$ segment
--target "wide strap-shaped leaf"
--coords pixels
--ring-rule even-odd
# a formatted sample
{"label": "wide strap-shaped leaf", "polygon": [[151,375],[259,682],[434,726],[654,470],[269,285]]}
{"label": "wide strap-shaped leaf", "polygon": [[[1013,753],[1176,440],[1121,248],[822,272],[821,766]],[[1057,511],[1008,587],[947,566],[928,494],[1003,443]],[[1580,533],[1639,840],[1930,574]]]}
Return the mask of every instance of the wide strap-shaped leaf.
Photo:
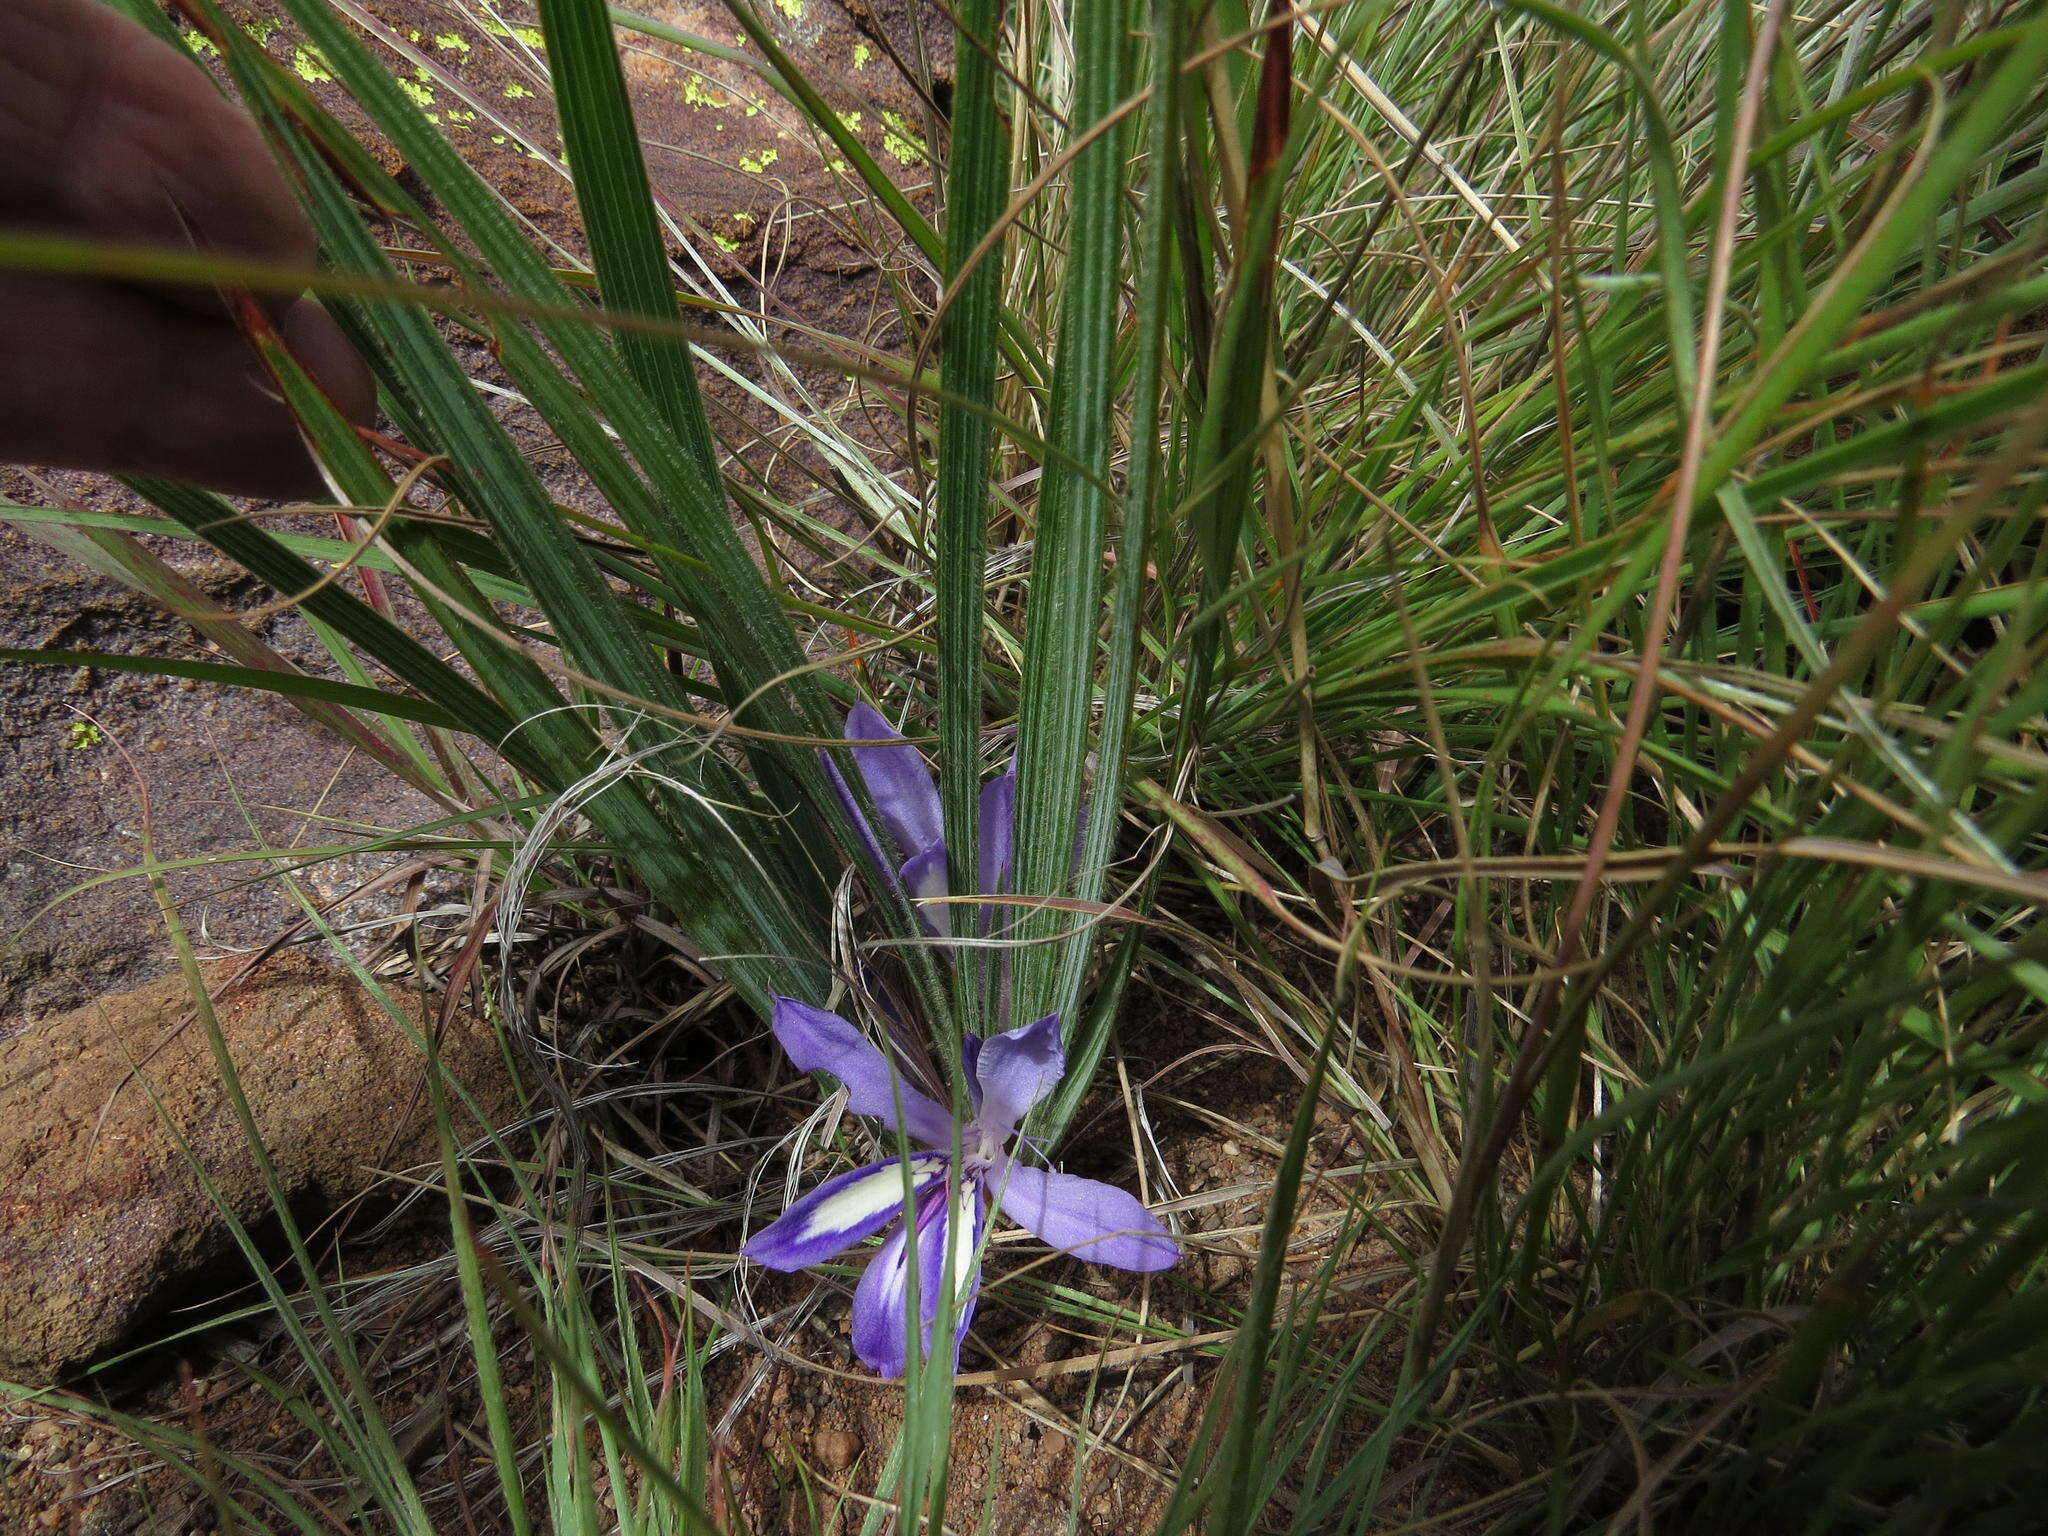
{"label": "wide strap-shaped leaf", "polygon": [[[1004,247],[998,240],[971,271],[964,266],[1003,211],[1007,189],[1007,137],[997,110],[994,50],[998,42],[999,0],[969,0],[957,18],[956,61],[946,220],[946,314],[941,341],[941,377],[950,397],[941,408],[936,512],[939,674],[939,767],[952,891],[974,890],[979,867],[979,757],[983,703],[982,651],[991,434],[986,414],[965,407],[993,404]],[[956,965],[956,1003],[962,1028],[981,1033],[981,969],[964,961]],[[955,932],[971,932],[977,909],[962,906],[944,909],[938,921]]]}
{"label": "wide strap-shaped leaf", "polygon": [[[1164,378],[1168,319],[1174,292],[1175,201],[1182,195],[1180,108],[1186,13],[1179,0],[1151,0],[1150,108],[1146,121],[1148,181],[1143,190],[1143,219],[1136,252],[1137,340],[1131,403],[1130,458],[1115,538],[1116,562],[1106,636],[1106,658],[1094,778],[1096,802],[1106,808],[1122,799],[1136,691],[1139,640],[1151,554],[1152,518],[1162,476],[1161,438],[1168,414]],[[1079,943],[1065,947],[1047,1008],[1069,1023],[1068,1075],[1034,1120],[1041,1132],[1056,1141],[1079,1106],[1107,1040],[1114,1004],[1134,957],[1127,942],[1101,988],[1110,1007],[1081,1008],[1091,946]],[[1073,894],[1082,901],[1102,901],[1119,818],[1107,813],[1084,817]]]}
{"label": "wide strap-shaped leaf", "polygon": [[[605,305],[613,310],[673,321],[679,313],[643,154],[605,0],[541,0],[540,11],[566,156],[574,172],[577,201]],[[707,481],[716,483],[718,467],[687,343],[670,338],[629,331],[617,339],[627,366],[698,463]]]}
{"label": "wide strap-shaped leaf", "polygon": [[[1015,891],[1022,895],[1064,895],[1070,883],[1086,780],[1090,720],[1095,699],[1096,644],[1113,430],[1123,197],[1123,134],[1114,127],[1085,144],[1071,164],[1066,284],[1057,338],[1049,436],[1071,458],[1045,464],[1032,565],[1021,698]],[[1121,4],[1079,6],[1074,13],[1075,90],[1070,137],[1077,142],[1113,111],[1123,95],[1125,20]],[[1048,1012],[1060,959],[1054,947],[1037,943],[1013,954],[1012,1016],[1030,1018]],[[1020,936],[1041,938],[1058,930],[1060,918],[1040,911],[1019,924]]]}
{"label": "wide strap-shaped leaf", "polygon": [[[835,719],[815,679],[805,673],[780,682],[806,660],[779,603],[736,529],[707,453],[693,450],[671,428],[665,412],[625,366],[618,349],[597,326],[550,320],[537,327],[588,398],[576,422],[557,377],[552,387],[540,376],[554,366],[507,326],[503,340],[505,365],[587,466],[603,463],[595,441],[608,424],[647,480],[637,493],[613,474],[600,485],[627,526],[656,546],[691,553],[703,566],[663,560],[663,574],[686,599],[714,649],[714,662],[728,696],[737,700],[761,691],[753,706],[756,724],[828,737]],[[481,180],[363,45],[320,0],[286,0],[286,7],[467,237],[493,276],[515,295],[558,307],[571,305],[574,296],[511,219],[499,194]],[[812,769],[802,753],[788,753],[788,771],[806,783]]]}

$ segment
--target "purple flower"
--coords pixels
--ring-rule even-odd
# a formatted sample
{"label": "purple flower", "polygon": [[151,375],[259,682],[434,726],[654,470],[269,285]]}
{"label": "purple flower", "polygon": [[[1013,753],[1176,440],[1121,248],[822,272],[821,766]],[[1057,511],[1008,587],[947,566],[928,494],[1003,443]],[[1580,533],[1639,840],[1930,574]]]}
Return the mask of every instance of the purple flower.
{"label": "purple flower", "polygon": [[[879,712],[863,702],[849,711],[844,728],[848,742],[886,742],[849,748],[885,829],[886,842],[861,813],[850,789],[828,755],[824,760],[827,773],[877,866],[895,872],[906,894],[916,899],[948,896],[948,859],[940,794],[935,778],[918,750],[893,729]],[[979,810],[979,894],[997,894],[1008,876],[1014,841],[1016,778],[1014,768],[983,786]],[[923,919],[934,934],[943,930],[928,910]]]}
{"label": "purple flower", "polygon": [[968,1036],[964,1057],[973,1114],[957,1131],[958,1178],[949,1207],[948,1176],[957,1155],[954,1114],[906,1083],[858,1028],[832,1013],[785,997],[776,999],[772,1029],[797,1068],[828,1072],[846,1084],[849,1109],[880,1121],[924,1148],[841,1174],[812,1189],[743,1246],[744,1256],[776,1270],[795,1271],[823,1262],[897,1223],[858,1284],[853,1303],[853,1343],[860,1360],[886,1378],[905,1369],[910,1258],[914,1247],[924,1346],[928,1352],[949,1245],[960,1304],[955,1349],[974,1309],[975,1261],[993,1206],[1055,1248],[1089,1261],[1137,1271],[1160,1271],[1176,1263],[1180,1249],[1165,1227],[1130,1194],[1106,1183],[1023,1164],[1008,1153],[1018,1121],[1060,1081],[1065,1065],[1056,1016],[980,1041]]}

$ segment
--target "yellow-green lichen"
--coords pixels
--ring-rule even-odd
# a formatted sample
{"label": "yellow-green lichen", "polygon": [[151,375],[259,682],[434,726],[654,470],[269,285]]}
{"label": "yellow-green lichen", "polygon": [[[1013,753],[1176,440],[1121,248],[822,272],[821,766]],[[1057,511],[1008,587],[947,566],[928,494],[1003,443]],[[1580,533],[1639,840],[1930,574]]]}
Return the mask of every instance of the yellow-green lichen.
{"label": "yellow-green lichen", "polygon": [[471,45],[462,35],[451,33],[436,34],[433,41],[435,47],[441,50],[468,53],[471,49]]}
{"label": "yellow-green lichen", "polygon": [[922,164],[927,160],[927,151],[921,139],[913,132],[900,114],[885,110],[882,117],[886,129],[883,140],[883,151],[906,167]]}
{"label": "yellow-green lichen", "polygon": [[492,15],[486,15],[479,19],[479,24],[484,31],[492,35],[509,38],[533,49],[545,48],[545,39],[539,29],[525,26],[509,25]]}
{"label": "yellow-green lichen", "polygon": [[849,132],[856,133],[860,132],[864,118],[863,112],[858,111],[847,111],[839,113],[840,121]]}
{"label": "yellow-green lichen", "polygon": [[[180,35],[188,47],[197,54],[208,57],[219,57],[220,48],[207,36],[195,29],[184,29]],[[242,24],[245,34],[259,45],[267,45],[276,33],[278,25],[273,19],[259,19]]]}
{"label": "yellow-green lichen", "polygon": [[714,231],[710,233],[710,238],[715,246],[722,251],[729,253],[736,252],[739,248],[739,242]]}
{"label": "yellow-green lichen", "polygon": [[737,163],[742,172],[752,175],[760,175],[780,159],[779,151],[771,147],[762,149],[756,155],[742,155]]}
{"label": "yellow-green lichen", "polygon": [[692,75],[684,80],[683,99],[686,105],[696,108],[718,109],[730,104],[731,98],[706,84],[700,76]]}
{"label": "yellow-green lichen", "polygon": [[856,42],[853,48],[851,57],[852,67],[856,70],[865,69],[873,57],[873,50],[869,43],[864,40]]}
{"label": "yellow-green lichen", "polygon": [[424,108],[431,106],[435,100],[434,92],[424,84],[412,79],[397,76],[396,83],[417,106]]}
{"label": "yellow-green lichen", "polygon": [[292,52],[291,67],[298,76],[309,83],[331,82],[335,78],[327,66],[324,57],[315,49],[298,45]]}
{"label": "yellow-green lichen", "polygon": [[533,97],[534,93],[530,88],[516,82],[512,82],[505,85],[503,94],[506,99],[521,99]]}
{"label": "yellow-green lichen", "polygon": [[791,20],[799,20],[803,17],[805,10],[804,0],[775,0],[776,8]]}

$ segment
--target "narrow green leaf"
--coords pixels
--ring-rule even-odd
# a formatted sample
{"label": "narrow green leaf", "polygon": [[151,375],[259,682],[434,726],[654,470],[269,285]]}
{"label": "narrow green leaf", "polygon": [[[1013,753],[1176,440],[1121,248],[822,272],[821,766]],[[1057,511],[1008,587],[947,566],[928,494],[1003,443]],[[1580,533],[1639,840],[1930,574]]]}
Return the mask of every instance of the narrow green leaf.
{"label": "narrow green leaf", "polygon": [[[1073,893],[1083,902],[1103,901],[1119,822],[1107,809],[1123,802],[1150,562],[1152,522],[1163,467],[1161,442],[1165,413],[1163,386],[1168,321],[1176,292],[1174,208],[1179,189],[1181,65],[1185,46],[1185,13],[1178,0],[1152,0],[1150,38],[1152,100],[1149,104],[1144,215],[1138,248],[1136,369],[1133,387],[1130,464],[1119,524],[1093,796],[1097,813],[1086,817]],[[1097,1005],[1084,1020],[1079,1012],[1092,944],[1080,941],[1064,947],[1051,1009],[1077,1022],[1069,1047],[1070,1070],[1039,1122],[1044,1133],[1056,1140],[1078,1109],[1108,1040],[1116,1003],[1136,963],[1139,941],[1134,932],[1121,943],[1102,990],[1107,1007]],[[1136,896],[1142,907],[1150,887]]]}
{"label": "narrow green leaf", "polygon": [[449,729],[457,728],[450,713],[429,702],[301,673],[165,657],[88,651],[0,648],[0,660],[46,665],[92,668],[185,678],[332,704]]}
{"label": "narrow green leaf", "polygon": [[[1052,439],[1071,455],[1078,471],[1061,462],[1045,465],[1034,547],[1021,694],[1015,890],[1024,895],[1064,895],[1069,890],[1087,780],[1090,717],[1096,694],[1096,649],[1113,427],[1123,211],[1123,133],[1114,128],[1086,144],[1070,169],[1071,224],[1051,402]],[[1115,109],[1123,94],[1125,21],[1117,4],[1083,6],[1074,17],[1075,93],[1070,134],[1077,139]],[[1013,951],[1012,1016],[1022,1022],[1045,1013],[1055,994],[1060,956],[1042,942]],[[1069,920],[1041,911],[1019,923],[1019,936],[1043,940]]]}
{"label": "narrow green leaf", "polygon": [[[970,0],[957,19],[955,86],[946,218],[947,311],[941,342],[941,379],[952,398],[941,408],[936,512],[939,676],[939,768],[952,891],[980,889],[979,769],[983,706],[984,593],[991,442],[987,417],[954,401],[986,407],[993,404],[1004,246],[999,240],[970,273],[962,269],[1003,211],[1007,191],[1008,141],[997,110],[994,50],[998,42],[999,0]],[[961,1029],[983,1034],[984,974],[972,951],[956,951],[955,1005]],[[977,909],[961,905],[946,909],[955,934],[968,934]]]}
{"label": "narrow green leaf", "polygon": [[[604,304],[613,309],[665,321],[680,318],[651,187],[605,0],[540,0],[540,13],[565,149]],[[705,482],[716,485],[719,470],[689,350],[684,343],[639,332],[618,338],[625,362],[672,430],[697,461]]]}
{"label": "narrow green leaf", "polygon": [[129,476],[125,481],[142,496],[283,595],[306,593],[305,607],[407,685],[439,704],[457,727],[494,743],[510,735],[514,722],[495,701],[417,641],[334,582],[323,582],[322,574],[218,496],[181,483]]}

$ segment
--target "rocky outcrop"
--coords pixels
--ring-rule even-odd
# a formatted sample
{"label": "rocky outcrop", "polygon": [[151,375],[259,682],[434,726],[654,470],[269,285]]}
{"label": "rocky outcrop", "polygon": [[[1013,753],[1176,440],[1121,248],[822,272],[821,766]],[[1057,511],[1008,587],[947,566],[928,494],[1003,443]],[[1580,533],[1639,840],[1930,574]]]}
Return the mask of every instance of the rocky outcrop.
{"label": "rocky outcrop", "polygon": [[[165,1306],[247,1278],[221,1209],[259,1228],[274,1210],[186,985],[174,976],[35,1024],[0,1044],[0,1379],[39,1384],[110,1350]],[[438,1158],[422,1049],[355,980],[299,957],[283,957],[230,986],[227,965],[208,971],[221,1029],[254,1121],[288,1199],[299,1209],[339,1205],[372,1187],[384,1171]],[[505,1115],[512,1097],[495,1035],[486,1023],[463,1015],[441,1039],[444,1068],[493,1119]],[[413,1037],[433,1025],[432,999],[391,987]],[[464,1139],[478,1130],[465,1114],[455,1128]],[[211,1198],[193,1170],[195,1160],[215,1188]]]}

